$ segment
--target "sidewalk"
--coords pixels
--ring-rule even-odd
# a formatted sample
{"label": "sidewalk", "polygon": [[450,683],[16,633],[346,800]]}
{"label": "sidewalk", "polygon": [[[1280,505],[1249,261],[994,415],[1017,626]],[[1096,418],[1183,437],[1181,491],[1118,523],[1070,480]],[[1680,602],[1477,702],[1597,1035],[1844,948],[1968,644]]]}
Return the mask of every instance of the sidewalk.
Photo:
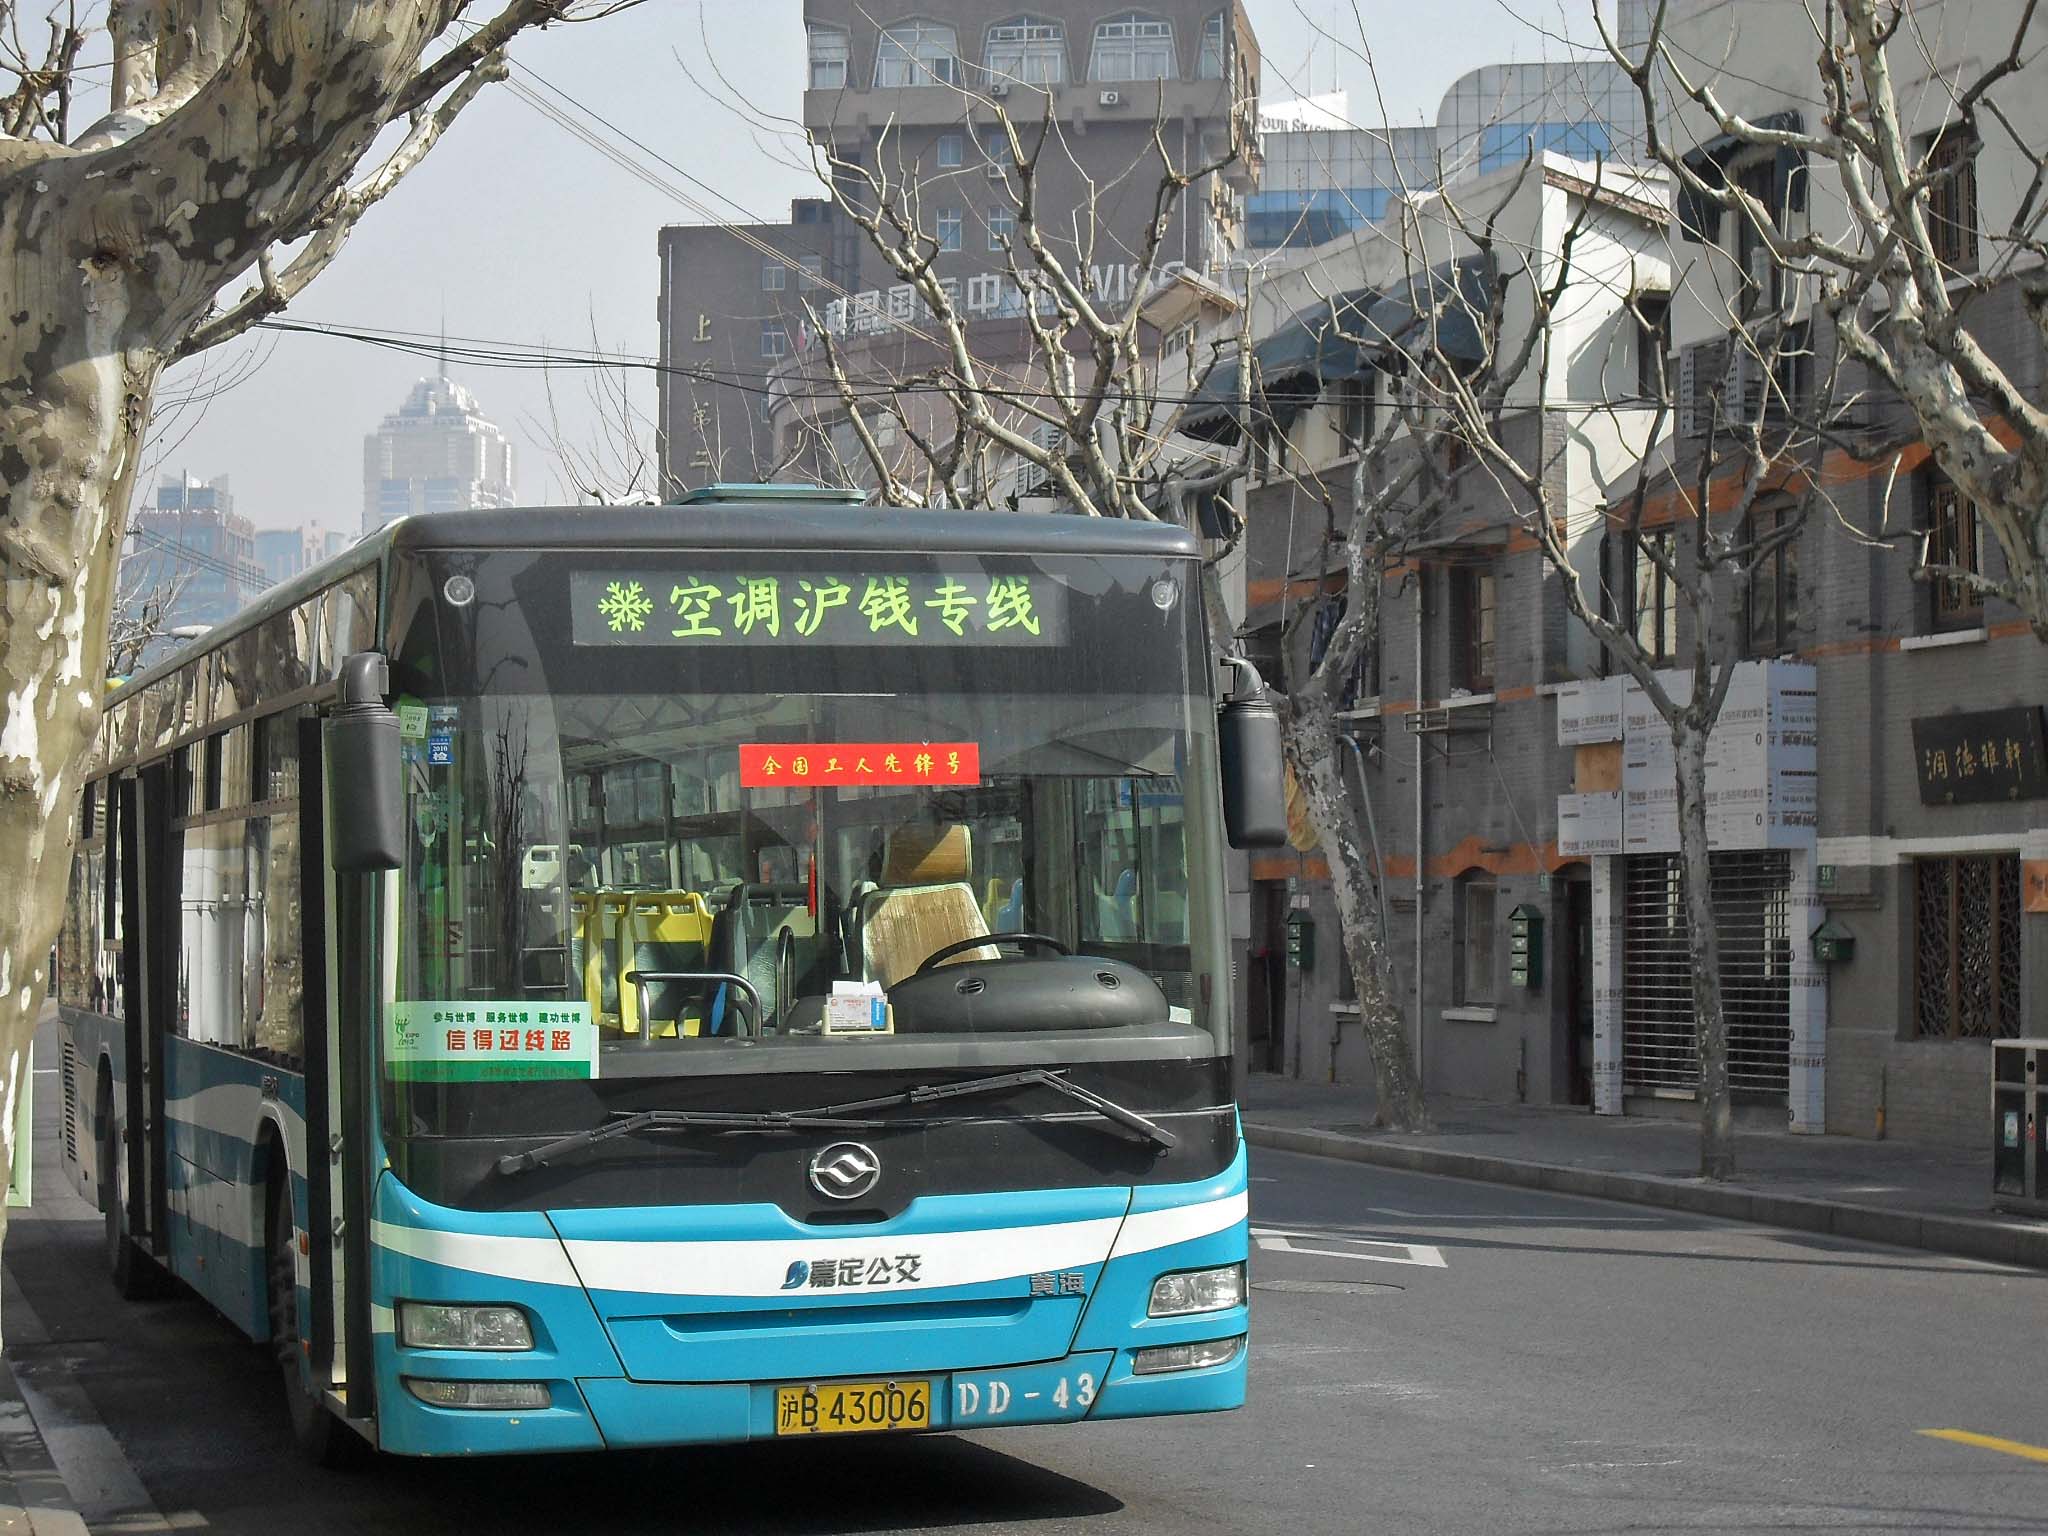
{"label": "sidewalk", "polygon": [[[0,1355],[0,1536],[87,1536],[88,1528],[28,1399],[16,1372],[16,1364],[38,1353],[49,1341],[10,1274],[0,1278],[0,1336],[6,1343]],[[35,1057],[37,1101],[33,1145],[39,1194],[32,1206],[8,1212],[8,1246],[21,1236],[22,1227],[46,1216],[53,1208],[67,1204],[89,1211],[67,1185],[58,1162],[54,1105],[57,1101],[55,1007],[47,1002],[39,1020]]]}
{"label": "sidewalk", "polygon": [[1659,1118],[1594,1116],[1586,1111],[1449,1099],[1431,1101],[1435,1132],[1418,1136],[1371,1130],[1371,1089],[1303,1082],[1253,1073],[1241,1101],[1246,1137],[1254,1145],[1424,1172],[1672,1208],[1733,1220],[1773,1225],[2048,1269],[2048,1221],[2002,1215],[1991,1210],[1990,1154],[1889,1141],[1749,1132],[1737,1135],[1737,1178],[1719,1185],[1698,1179],[1698,1131],[1692,1122]]}

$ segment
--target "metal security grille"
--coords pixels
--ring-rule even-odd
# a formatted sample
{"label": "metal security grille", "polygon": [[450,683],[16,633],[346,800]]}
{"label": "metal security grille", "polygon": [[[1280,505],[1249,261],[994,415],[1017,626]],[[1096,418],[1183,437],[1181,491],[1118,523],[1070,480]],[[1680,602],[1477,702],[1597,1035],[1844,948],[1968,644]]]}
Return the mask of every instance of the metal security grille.
{"label": "metal security grille", "polygon": [[61,1060],[62,1117],[65,1157],[71,1161],[77,1161],[77,1105],[76,1082],[76,1051],[72,1043],[67,1039],[63,1045]]}
{"label": "metal security grille", "polygon": [[[1783,1096],[1788,1092],[1790,965],[1789,860],[1785,852],[1722,852],[1711,856],[1721,958],[1723,1004],[1728,1024],[1730,1085],[1737,1090]],[[1636,855],[1625,860],[1623,1086],[1642,1092],[1696,1093],[1699,1072],[1681,863],[1677,855]]]}
{"label": "metal security grille", "polygon": [[2019,856],[2008,854],[1916,860],[1916,1025],[1922,1037],[2013,1038],[2020,1034],[2021,992],[2021,885]]}

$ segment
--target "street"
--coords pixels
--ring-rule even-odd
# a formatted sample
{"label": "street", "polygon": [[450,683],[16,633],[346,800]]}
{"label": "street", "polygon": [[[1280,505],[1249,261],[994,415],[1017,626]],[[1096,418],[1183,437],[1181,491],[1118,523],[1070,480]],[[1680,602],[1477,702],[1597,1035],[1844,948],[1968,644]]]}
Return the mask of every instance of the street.
{"label": "street", "polygon": [[120,1304],[102,1274],[99,1219],[62,1185],[50,1132],[56,1093],[42,1080],[38,1205],[10,1223],[6,1336],[16,1370],[94,1528],[385,1532],[894,1531],[1203,1532],[2042,1529],[2039,1466],[2022,1455],[1922,1434],[1941,1428],[2032,1444],[2048,1441],[2048,1388],[2030,1366],[2048,1275],[1271,1152],[1255,1153],[1253,1404],[1235,1415],[978,1434],[471,1464],[385,1460],[351,1475],[312,1470],[293,1459],[269,1361],[194,1298]]}

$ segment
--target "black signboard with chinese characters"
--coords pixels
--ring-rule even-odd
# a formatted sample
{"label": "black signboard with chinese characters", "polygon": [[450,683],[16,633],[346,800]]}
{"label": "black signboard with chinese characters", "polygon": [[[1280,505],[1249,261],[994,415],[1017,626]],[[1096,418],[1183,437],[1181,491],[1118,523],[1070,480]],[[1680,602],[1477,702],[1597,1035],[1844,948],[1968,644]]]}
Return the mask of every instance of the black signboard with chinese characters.
{"label": "black signboard with chinese characters", "polygon": [[1920,797],[1928,805],[1992,803],[2048,796],[2048,743],[2044,743],[2044,718],[2041,706],[1916,718],[1912,723]]}

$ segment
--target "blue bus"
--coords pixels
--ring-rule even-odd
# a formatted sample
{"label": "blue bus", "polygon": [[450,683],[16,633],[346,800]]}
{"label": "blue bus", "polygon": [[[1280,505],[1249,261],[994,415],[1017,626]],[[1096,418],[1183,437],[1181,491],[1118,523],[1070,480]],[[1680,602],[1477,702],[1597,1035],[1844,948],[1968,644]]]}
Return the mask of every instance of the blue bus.
{"label": "blue bus", "polygon": [[865,509],[829,492],[747,487],[660,507],[488,510],[400,520],[110,694],[84,803],[59,957],[65,1169],[104,1213],[109,1272],[130,1298],[182,1281],[276,1356],[296,1438],[313,1457],[519,1453],[1056,1422],[1232,1409],[1246,1394],[1247,1174],[1236,1112],[1224,852],[1278,831],[1278,719],[1251,669],[1213,656],[1195,538],[1168,526],[1049,516]]}

